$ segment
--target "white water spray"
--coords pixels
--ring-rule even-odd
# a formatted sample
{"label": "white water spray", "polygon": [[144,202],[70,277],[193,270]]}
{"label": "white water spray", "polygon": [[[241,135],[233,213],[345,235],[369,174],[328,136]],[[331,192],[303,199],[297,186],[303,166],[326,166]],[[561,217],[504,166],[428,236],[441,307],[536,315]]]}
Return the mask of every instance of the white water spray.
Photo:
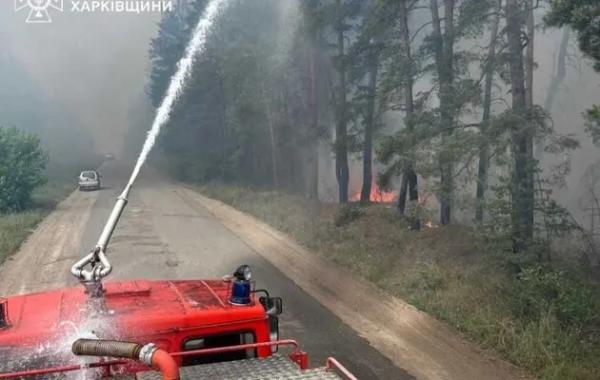
{"label": "white water spray", "polygon": [[208,34],[216,18],[225,7],[228,0],[212,0],[208,4],[194,31],[193,36],[187,47],[184,55],[178,64],[178,68],[169,85],[166,95],[157,111],[154,121],[146,139],[142,150],[123,194],[126,197],[131,187],[135,181],[149,153],[154,145],[162,126],[168,122],[173,104],[180,94],[187,76],[188,77],[196,56],[204,50]]}
{"label": "white water spray", "polygon": [[[178,63],[177,69],[171,80],[164,98],[159,108],[130,178],[121,195],[119,196],[95,247],[90,253],[72,266],[71,273],[81,281],[85,282],[91,297],[100,297],[101,280],[112,272],[112,268],[106,256],[106,249],[115,228],[127,203],[128,195],[137,177],[150,152],[163,125],[168,122],[173,105],[179,96],[189,75],[197,54],[204,52],[207,37],[216,19],[230,0],[211,0],[207,5],[195,28],[190,41],[185,51],[184,55]],[[86,269],[89,265],[92,269]]]}

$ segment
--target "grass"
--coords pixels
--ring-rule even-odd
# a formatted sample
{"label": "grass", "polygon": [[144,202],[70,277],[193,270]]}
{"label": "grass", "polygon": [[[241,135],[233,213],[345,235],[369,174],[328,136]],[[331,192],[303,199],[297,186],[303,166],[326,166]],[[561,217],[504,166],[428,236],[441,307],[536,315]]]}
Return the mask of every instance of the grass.
{"label": "grass", "polygon": [[18,250],[21,245],[34,230],[39,223],[53,210],[55,206],[73,190],[73,183],[61,180],[57,180],[49,182],[34,192],[32,206],[27,210],[19,212],[7,214],[0,214],[0,264]]}
{"label": "grass", "polygon": [[387,292],[401,298],[449,324],[469,338],[487,348],[495,350],[508,360],[527,369],[543,380],[591,380],[600,378],[600,294],[596,286],[582,279],[578,271],[531,265],[516,273],[507,258],[477,232],[465,227],[426,228],[419,232],[410,231],[406,225],[394,215],[393,209],[380,205],[350,210],[333,205],[314,205],[301,198],[276,192],[212,185],[199,187],[200,191],[257,217],[292,236],[300,243],[313,251],[371,281]]}
{"label": "grass", "polygon": [[23,242],[35,228],[40,221],[44,219],[45,213],[38,211],[27,211],[19,213],[4,215],[0,215],[0,263],[17,251]]}
{"label": "grass", "polygon": [[0,265],[13,254],[17,252],[21,245],[34,230],[41,221],[64,199],[75,189],[75,178],[81,171],[99,167],[103,158],[99,155],[94,154],[84,157],[79,157],[77,161],[65,162],[51,162],[45,174],[49,179],[46,184],[36,189],[32,195],[32,202],[28,209],[16,213],[4,214],[0,213]]}

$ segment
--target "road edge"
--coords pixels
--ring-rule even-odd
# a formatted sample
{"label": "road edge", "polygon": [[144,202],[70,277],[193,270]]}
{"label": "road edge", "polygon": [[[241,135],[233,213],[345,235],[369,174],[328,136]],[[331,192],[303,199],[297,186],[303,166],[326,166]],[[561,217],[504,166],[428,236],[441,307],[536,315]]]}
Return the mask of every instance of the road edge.
{"label": "road edge", "polygon": [[358,277],[348,270],[337,266],[302,247],[284,234],[263,222],[220,201],[209,198],[188,187],[184,187],[179,193],[206,209],[261,256],[284,272],[290,279],[348,325],[375,348],[398,366],[407,370],[418,379],[446,380],[515,379],[532,379],[530,375],[513,365],[496,357],[494,353],[483,350],[476,344],[469,341],[443,323],[399,299],[387,294],[368,281]]}
{"label": "road edge", "polygon": [[[3,280],[0,286],[0,294],[7,296],[12,296],[44,290],[48,285],[47,279],[55,279],[56,283],[51,287],[58,288],[66,285],[71,277],[70,273],[61,271],[57,273],[53,272],[54,268],[48,265],[62,260],[73,259],[73,262],[77,258],[72,250],[65,249],[66,246],[73,247],[81,240],[83,229],[90,217],[92,208],[97,198],[97,193],[88,193],[88,197],[83,197],[81,192],[75,189],[62,200],[38,223],[36,227],[22,243],[18,250],[0,265],[0,276]],[[83,211],[73,215],[74,206],[83,206]],[[32,271],[31,268],[42,268],[37,271]]]}

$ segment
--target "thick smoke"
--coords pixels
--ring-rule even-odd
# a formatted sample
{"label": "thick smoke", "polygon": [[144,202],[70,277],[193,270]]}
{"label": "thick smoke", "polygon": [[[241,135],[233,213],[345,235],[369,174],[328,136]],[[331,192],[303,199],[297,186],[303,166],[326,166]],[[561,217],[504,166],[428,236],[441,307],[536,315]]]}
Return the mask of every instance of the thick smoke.
{"label": "thick smoke", "polygon": [[[0,124],[11,124],[26,129],[36,131],[41,135],[53,161],[78,158],[78,154],[70,154],[74,150],[84,154],[91,150],[99,153],[120,152],[124,135],[128,126],[128,112],[143,90],[147,74],[149,40],[156,32],[160,13],[122,14],[93,13],[89,14],[51,12],[52,24],[26,24],[27,11],[14,12],[14,1],[1,1],[0,6],[0,43],[2,50],[0,57],[0,79],[2,100],[9,99],[0,110]],[[7,85],[16,95],[7,94]]]}

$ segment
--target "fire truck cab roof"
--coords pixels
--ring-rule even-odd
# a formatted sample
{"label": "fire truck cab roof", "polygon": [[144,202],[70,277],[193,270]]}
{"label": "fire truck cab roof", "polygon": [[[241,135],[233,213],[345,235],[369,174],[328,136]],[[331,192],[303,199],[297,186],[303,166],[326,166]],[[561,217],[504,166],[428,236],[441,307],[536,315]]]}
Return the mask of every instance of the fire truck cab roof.
{"label": "fire truck cab roof", "polygon": [[[271,341],[269,317],[261,303],[256,301],[254,296],[248,305],[239,306],[229,303],[229,282],[217,280],[209,281],[195,280],[191,281],[134,281],[118,283],[106,283],[102,306],[106,311],[99,316],[89,319],[87,295],[82,287],[12,297],[1,301],[4,323],[0,333],[0,352],[17,352],[21,368],[27,364],[21,353],[27,351],[36,353],[35,363],[45,356],[50,357],[62,356],[53,348],[65,346],[65,355],[70,349],[70,344],[77,336],[86,335],[103,339],[122,340],[156,344],[160,348],[168,352],[175,352],[196,349]],[[268,346],[248,352],[209,357],[196,360],[190,359],[181,359],[179,364],[193,364],[197,362],[211,362],[268,356],[272,352]]]}

